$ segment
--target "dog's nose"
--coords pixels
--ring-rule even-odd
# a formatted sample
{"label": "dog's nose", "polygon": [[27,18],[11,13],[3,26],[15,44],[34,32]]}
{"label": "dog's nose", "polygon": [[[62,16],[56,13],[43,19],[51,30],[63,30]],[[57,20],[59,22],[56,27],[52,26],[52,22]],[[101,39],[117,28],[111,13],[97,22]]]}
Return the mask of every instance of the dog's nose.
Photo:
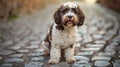
{"label": "dog's nose", "polygon": [[73,16],[72,15],[68,15],[68,17],[70,20]]}

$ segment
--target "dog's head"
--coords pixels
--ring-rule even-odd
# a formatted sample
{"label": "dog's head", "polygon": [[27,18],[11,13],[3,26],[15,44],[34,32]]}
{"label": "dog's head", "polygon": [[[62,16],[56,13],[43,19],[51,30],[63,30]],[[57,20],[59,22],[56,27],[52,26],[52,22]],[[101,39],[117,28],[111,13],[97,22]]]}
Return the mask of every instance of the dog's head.
{"label": "dog's head", "polygon": [[54,14],[55,23],[57,24],[57,28],[63,30],[64,28],[64,26],[69,27],[74,27],[75,25],[80,26],[82,26],[84,22],[84,17],[85,19],[83,12],[81,10],[79,5],[72,2],[68,2],[60,6]]}

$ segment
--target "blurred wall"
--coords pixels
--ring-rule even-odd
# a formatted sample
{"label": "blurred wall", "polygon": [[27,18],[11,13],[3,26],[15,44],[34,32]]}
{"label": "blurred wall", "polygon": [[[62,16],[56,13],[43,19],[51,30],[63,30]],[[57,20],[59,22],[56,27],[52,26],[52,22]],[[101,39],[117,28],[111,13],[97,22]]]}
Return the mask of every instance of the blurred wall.
{"label": "blurred wall", "polygon": [[57,0],[0,0],[0,18],[8,17],[10,15],[15,14],[19,14],[30,13],[37,10],[41,9],[51,4],[56,3],[57,3]]}
{"label": "blurred wall", "polygon": [[120,13],[120,0],[98,0],[99,2],[100,3],[105,6],[116,11]]}

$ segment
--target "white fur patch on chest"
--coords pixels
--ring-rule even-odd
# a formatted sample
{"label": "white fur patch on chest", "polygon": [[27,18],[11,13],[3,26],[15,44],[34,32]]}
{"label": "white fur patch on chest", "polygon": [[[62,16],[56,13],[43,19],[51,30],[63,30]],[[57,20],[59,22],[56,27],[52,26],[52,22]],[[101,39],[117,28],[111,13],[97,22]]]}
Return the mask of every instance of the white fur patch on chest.
{"label": "white fur patch on chest", "polygon": [[59,30],[55,28],[55,24],[53,27],[52,34],[52,43],[53,45],[56,44],[63,48],[68,47],[76,42],[77,36],[77,27],[74,27],[69,30],[70,31],[66,30]]}
{"label": "white fur patch on chest", "polygon": [[64,4],[63,5],[63,6],[67,6],[71,8],[76,8],[77,6],[78,5],[73,2],[68,2]]}

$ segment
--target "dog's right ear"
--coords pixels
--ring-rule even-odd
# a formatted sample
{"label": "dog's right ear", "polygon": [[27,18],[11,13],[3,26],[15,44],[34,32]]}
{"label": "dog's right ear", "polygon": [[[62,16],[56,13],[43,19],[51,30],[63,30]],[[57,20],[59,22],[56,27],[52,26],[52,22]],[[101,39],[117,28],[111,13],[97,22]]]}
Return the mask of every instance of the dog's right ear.
{"label": "dog's right ear", "polygon": [[61,18],[60,13],[63,6],[61,6],[61,7],[57,9],[57,10],[54,14],[54,20],[57,25],[56,28],[60,30],[64,30],[63,29]]}
{"label": "dog's right ear", "polygon": [[54,20],[56,24],[58,24],[62,21],[59,20],[61,20],[59,12],[60,14],[60,11],[58,10],[54,13]]}

